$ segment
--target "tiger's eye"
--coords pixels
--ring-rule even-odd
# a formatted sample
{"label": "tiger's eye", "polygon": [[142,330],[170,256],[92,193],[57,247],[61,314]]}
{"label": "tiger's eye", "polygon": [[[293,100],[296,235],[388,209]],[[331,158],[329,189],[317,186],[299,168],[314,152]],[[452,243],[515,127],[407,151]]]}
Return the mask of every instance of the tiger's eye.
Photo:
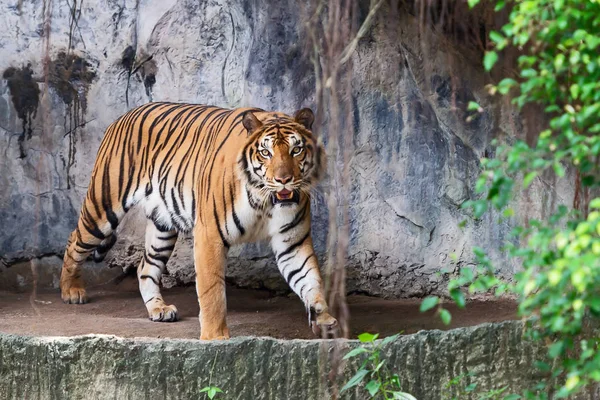
{"label": "tiger's eye", "polygon": [[302,147],[295,147],[292,151],[292,155],[297,156],[295,155],[300,155],[298,154],[302,153],[303,149]]}
{"label": "tiger's eye", "polygon": [[260,154],[264,157],[269,158],[270,156],[270,152],[268,150],[264,149],[260,151]]}

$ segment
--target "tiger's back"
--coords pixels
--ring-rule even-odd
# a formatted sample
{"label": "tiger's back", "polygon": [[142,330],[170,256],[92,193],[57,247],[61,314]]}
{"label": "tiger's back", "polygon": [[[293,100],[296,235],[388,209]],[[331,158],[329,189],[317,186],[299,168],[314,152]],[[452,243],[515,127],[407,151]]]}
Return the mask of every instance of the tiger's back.
{"label": "tiger's back", "polygon": [[[241,120],[246,111],[263,112],[257,109],[240,109],[230,110],[212,106],[169,103],[150,103],[132,110],[110,125],[99,150],[85,204],[90,212],[85,214],[96,220],[102,219],[102,212],[113,231],[125,213],[134,205],[144,200],[146,212],[149,217],[166,227],[174,227],[181,232],[189,232],[193,228],[197,211],[196,204],[210,197],[211,184],[216,185],[223,174],[234,180],[237,157],[244,144],[246,136]],[[99,198],[102,202],[102,208],[97,203]],[[106,233],[106,227],[98,227]]]}

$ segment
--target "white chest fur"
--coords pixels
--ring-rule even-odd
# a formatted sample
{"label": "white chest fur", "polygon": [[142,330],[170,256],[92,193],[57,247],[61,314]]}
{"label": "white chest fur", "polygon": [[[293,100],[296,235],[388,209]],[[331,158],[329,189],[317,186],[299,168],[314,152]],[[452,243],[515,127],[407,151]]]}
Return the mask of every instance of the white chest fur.
{"label": "white chest fur", "polygon": [[[234,208],[239,222],[244,229],[244,234],[240,234],[239,230],[233,230],[229,229],[230,233],[228,239],[234,244],[259,241],[268,239],[277,234],[283,226],[293,221],[299,209],[299,205],[295,204],[277,205],[273,206],[269,204],[263,211],[252,207],[246,191],[244,191],[244,197],[235,200]],[[227,220],[228,226],[235,226],[233,213],[228,213]]]}

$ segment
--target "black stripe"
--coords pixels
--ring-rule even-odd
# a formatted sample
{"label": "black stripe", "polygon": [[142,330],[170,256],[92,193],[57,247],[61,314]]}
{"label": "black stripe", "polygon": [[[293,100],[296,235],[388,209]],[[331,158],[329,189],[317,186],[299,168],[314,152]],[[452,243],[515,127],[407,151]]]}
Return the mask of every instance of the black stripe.
{"label": "black stripe", "polygon": [[177,238],[178,234],[176,233],[172,233],[174,234],[165,237],[161,237],[159,236],[156,238],[165,241],[171,240],[175,238]]}
{"label": "black stripe", "polygon": [[177,216],[181,216],[180,210],[175,194],[175,188],[172,188],[171,191],[171,196],[175,213]]}
{"label": "black stripe", "polygon": [[313,256],[314,256],[314,253],[307,257],[303,263],[298,269],[294,270],[290,273],[286,279],[286,280],[288,284],[289,285],[292,278],[303,269],[309,259]]}
{"label": "black stripe", "polygon": [[[171,231],[171,228],[155,220],[157,212],[157,208],[156,207],[153,211],[150,219],[153,220],[155,228],[160,232],[162,233]],[[177,233],[173,235],[177,236]],[[166,240],[164,239],[160,238],[162,239],[160,240]]]}
{"label": "black stripe", "polygon": [[162,256],[150,253],[147,253],[148,257],[152,258],[152,259],[160,262],[166,265],[169,259],[169,257],[167,256]]}
{"label": "black stripe", "polygon": [[215,220],[216,225],[220,236],[225,247],[228,248],[231,246],[224,236],[222,230],[220,226],[216,208],[216,204],[214,196],[213,197],[213,212]]}
{"label": "black stripe", "polygon": [[290,253],[295,249],[303,244],[310,235],[310,229],[303,238],[289,247],[284,251],[277,256],[278,263],[280,259],[284,256]]}
{"label": "black stripe", "polygon": [[95,223],[96,222],[92,222],[93,226],[91,227],[84,221],[82,221],[82,223],[85,228],[90,234],[98,239],[103,240],[106,238],[106,237],[103,232],[99,229]]}
{"label": "black stripe", "polygon": [[146,253],[144,255],[144,261],[148,264],[154,266],[158,268],[162,271],[163,267],[164,266],[159,265],[152,261],[148,257]]}
{"label": "black stripe", "polygon": [[141,274],[140,279],[145,279],[149,278],[150,279],[158,286],[158,284],[155,279],[155,278],[151,277],[153,276],[147,275],[142,275]]}
{"label": "black stripe", "polygon": [[76,242],[76,246],[80,247],[84,249],[91,250],[95,249],[98,246],[90,244],[77,240]]}
{"label": "black stripe", "polygon": [[305,284],[301,287],[299,296],[302,300],[303,298],[303,292],[306,287],[306,284]]}
{"label": "black stripe", "polygon": [[112,230],[116,230],[117,227],[119,222],[117,217],[115,213],[114,213],[112,209],[107,209],[106,212],[107,219],[111,225]]}
{"label": "black stripe", "polygon": [[[193,223],[194,222],[196,221],[196,202],[194,190],[192,188],[192,207],[191,214]],[[194,174],[193,176],[195,176]]]}
{"label": "black stripe", "polygon": [[[224,225],[225,227],[225,231],[229,237],[229,233],[227,221],[227,204],[225,196],[225,181],[226,169],[224,169],[223,174],[222,185],[221,183],[222,191],[222,203],[224,208],[224,212],[223,213],[225,217]],[[232,206],[233,208],[233,203]]]}
{"label": "black stripe", "polygon": [[96,251],[99,253],[105,253],[107,252],[113,247],[117,240],[116,234],[111,234],[111,236],[109,236],[109,241],[105,243],[101,243],[97,248]]}
{"label": "black stripe", "polygon": [[235,200],[232,186],[230,186],[231,205],[232,209],[232,214],[234,222],[239,231],[242,236],[245,234],[245,230],[243,226],[242,226],[238,217],[235,211],[235,207],[234,206]]}
{"label": "black stripe", "polygon": [[151,248],[156,252],[171,251],[174,249],[175,245],[176,244],[171,244],[173,245],[169,245],[162,247],[160,247],[158,248],[153,245],[151,245]]}
{"label": "black stripe", "polygon": [[287,262],[295,257],[295,254],[293,254],[289,256],[285,259],[279,260],[279,264],[280,263],[282,264]]}
{"label": "black stripe", "polygon": [[128,211],[127,202],[133,181],[134,173],[135,171],[133,159],[131,152],[129,152],[129,169],[128,174],[129,176],[122,199],[122,206],[125,212],[127,212]]}
{"label": "black stripe", "polygon": [[311,270],[312,269],[308,269],[304,275],[300,277],[292,284],[290,284],[290,287],[294,286],[304,279]]}
{"label": "black stripe", "polygon": [[109,171],[110,160],[107,160],[105,165],[104,172],[102,179],[102,204],[106,214],[106,217],[111,226],[112,230],[116,229],[118,225],[118,219],[116,215],[112,210],[111,195],[111,179]]}
{"label": "black stripe", "polygon": [[248,199],[248,201],[251,207],[256,210],[257,209],[259,210],[263,208],[259,205],[261,204],[256,203],[256,201],[253,197],[252,193],[249,191],[248,187],[246,187],[246,191]]}
{"label": "black stripe", "polygon": [[298,225],[303,221],[307,211],[309,202],[307,200],[303,208],[295,215],[293,220],[289,223],[285,225],[281,228],[280,233],[284,233],[292,229]]}

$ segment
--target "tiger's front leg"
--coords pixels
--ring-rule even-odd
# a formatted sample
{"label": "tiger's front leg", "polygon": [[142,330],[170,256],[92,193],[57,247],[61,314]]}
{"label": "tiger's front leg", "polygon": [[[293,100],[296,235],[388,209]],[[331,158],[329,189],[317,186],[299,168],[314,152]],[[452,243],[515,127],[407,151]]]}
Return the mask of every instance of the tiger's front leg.
{"label": "tiger's front leg", "polygon": [[318,335],[321,328],[332,329],[337,325],[337,320],[329,314],[324,294],[320,272],[316,255],[313,248],[312,239],[310,235],[310,228],[299,231],[272,236],[271,242],[276,258],[279,270],[292,290],[300,297],[309,313],[309,318],[313,326],[314,333]]}
{"label": "tiger's front leg", "polygon": [[176,231],[167,229],[155,224],[152,220],[148,220],[146,230],[146,243],[144,256],[141,261],[137,271],[140,292],[148,312],[150,320],[157,322],[172,322],[178,320],[178,309],[173,305],[167,305],[164,301],[160,289],[160,284],[161,278],[175,245],[178,236]]}
{"label": "tiger's front leg", "polygon": [[201,327],[200,340],[217,340],[230,338],[229,330],[226,324],[226,305],[225,272],[227,249],[219,238],[210,237],[204,229],[197,227],[194,233],[194,256],[196,276],[196,288],[199,302],[200,312],[199,318]]}

